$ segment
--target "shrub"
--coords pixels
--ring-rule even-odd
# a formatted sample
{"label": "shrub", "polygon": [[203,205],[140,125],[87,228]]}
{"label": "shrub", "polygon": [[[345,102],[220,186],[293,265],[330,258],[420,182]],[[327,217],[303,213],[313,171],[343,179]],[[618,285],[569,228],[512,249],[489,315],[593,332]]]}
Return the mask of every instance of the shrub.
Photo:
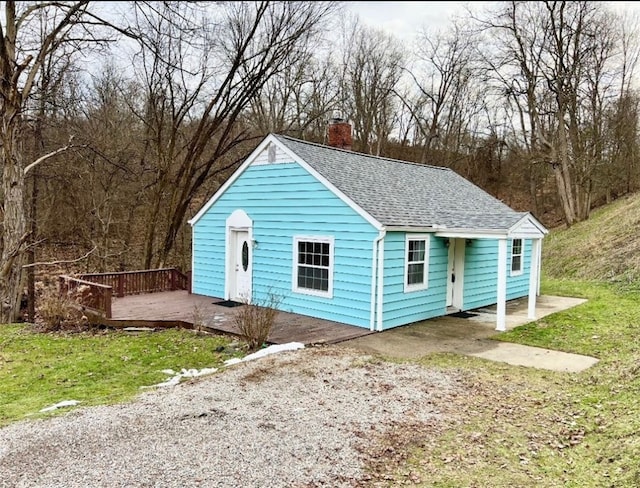
{"label": "shrub", "polygon": [[73,329],[78,329],[85,325],[86,318],[77,305],[76,297],[83,294],[82,287],[65,294],[59,292],[57,286],[50,286],[41,290],[38,297],[36,313],[38,325],[49,331],[55,331]]}
{"label": "shrub", "polygon": [[273,327],[278,311],[278,307],[282,301],[282,297],[273,293],[269,292],[266,299],[250,303],[245,298],[242,301],[244,305],[238,308],[234,316],[234,321],[242,338],[247,344],[250,351],[254,351],[260,348],[266,341]]}

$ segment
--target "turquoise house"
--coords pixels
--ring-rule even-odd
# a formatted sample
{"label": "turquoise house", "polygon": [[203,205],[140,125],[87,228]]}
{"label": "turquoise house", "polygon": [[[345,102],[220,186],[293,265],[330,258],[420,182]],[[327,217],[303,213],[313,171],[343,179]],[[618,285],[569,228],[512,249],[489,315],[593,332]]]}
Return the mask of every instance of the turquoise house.
{"label": "turquoise house", "polygon": [[280,309],[378,331],[447,314],[497,304],[497,330],[505,330],[506,301],[527,296],[529,314],[533,319],[539,286],[541,242],[547,231],[530,213],[517,212],[451,170],[356,153],[349,150],[349,133],[344,137],[344,123],[338,121],[329,128],[329,147],[279,135],[268,135],[239,168],[192,219],[192,293],[228,300],[261,303],[272,293],[281,298]]}

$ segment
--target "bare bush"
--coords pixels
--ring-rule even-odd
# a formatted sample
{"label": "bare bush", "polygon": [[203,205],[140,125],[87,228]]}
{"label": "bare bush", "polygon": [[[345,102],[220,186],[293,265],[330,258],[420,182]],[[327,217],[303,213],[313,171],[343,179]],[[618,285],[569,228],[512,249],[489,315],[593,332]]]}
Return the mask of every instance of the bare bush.
{"label": "bare bush", "polygon": [[85,292],[81,287],[67,293],[61,293],[56,286],[51,286],[43,288],[38,299],[38,304],[36,312],[38,325],[47,331],[56,331],[74,329],[78,329],[85,325],[86,318],[77,304],[77,297],[81,295]]}
{"label": "bare bush", "polygon": [[242,299],[243,305],[234,316],[234,322],[242,338],[247,344],[250,351],[255,351],[265,344],[275,322],[275,319],[278,313],[278,307],[282,301],[282,297],[270,292],[264,300],[259,300],[251,303],[246,299]]}

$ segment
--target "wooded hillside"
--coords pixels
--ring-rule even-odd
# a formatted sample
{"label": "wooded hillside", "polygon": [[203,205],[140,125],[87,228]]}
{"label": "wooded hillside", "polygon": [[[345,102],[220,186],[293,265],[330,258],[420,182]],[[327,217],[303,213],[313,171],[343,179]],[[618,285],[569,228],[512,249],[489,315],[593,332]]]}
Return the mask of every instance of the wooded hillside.
{"label": "wooded hillside", "polygon": [[30,263],[86,258],[68,266],[85,271],[121,270],[173,265],[190,268],[190,232],[186,223],[268,132],[326,143],[326,126],[336,111],[352,123],[355,151],[452,168],[518,210],[530,210],[549,227],[586,220],[594,207],[640,189],[638,138],[638,97],[634,75],[639,53],[638,25],[595,2],[497,2],[491,11],[478,9],[439,32],[419,31],[414,45],[403,44],[390,33],[363,25],[334,2],[236,2],[222,3],[150,2],[98,3],[83,2],[6,3],[0,49],[3,180],[0,294],[3,321],[13,320],[24,285],[25,269],[52,270],[49,266],[28,267]]}

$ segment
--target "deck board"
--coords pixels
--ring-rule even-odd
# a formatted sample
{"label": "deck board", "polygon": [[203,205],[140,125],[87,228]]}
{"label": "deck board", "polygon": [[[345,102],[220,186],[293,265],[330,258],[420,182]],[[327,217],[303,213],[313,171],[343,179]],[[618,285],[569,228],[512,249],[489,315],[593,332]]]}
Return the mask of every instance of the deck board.
{"label": "deck board", "polygon": [[[181,322],[192,324],[198,322],[210,329],[229,334],[239,334],[234,322],[234,316],[240,307],[229,308],[214,304],[220,299],[189,293],[185,291],[169,291],[128,296],[113,299],[111,322],[133,323],[139,326],[147,321],[150,325],[160,322],[174,323]],[[276,317],[276,322],[267,341],[272,344],[282,344],[292,342],[300,342],[307,345],[335,343],[367,335],[373,332],[367,329],[326,320],[314,318],[286,312],[279,312]]]}

